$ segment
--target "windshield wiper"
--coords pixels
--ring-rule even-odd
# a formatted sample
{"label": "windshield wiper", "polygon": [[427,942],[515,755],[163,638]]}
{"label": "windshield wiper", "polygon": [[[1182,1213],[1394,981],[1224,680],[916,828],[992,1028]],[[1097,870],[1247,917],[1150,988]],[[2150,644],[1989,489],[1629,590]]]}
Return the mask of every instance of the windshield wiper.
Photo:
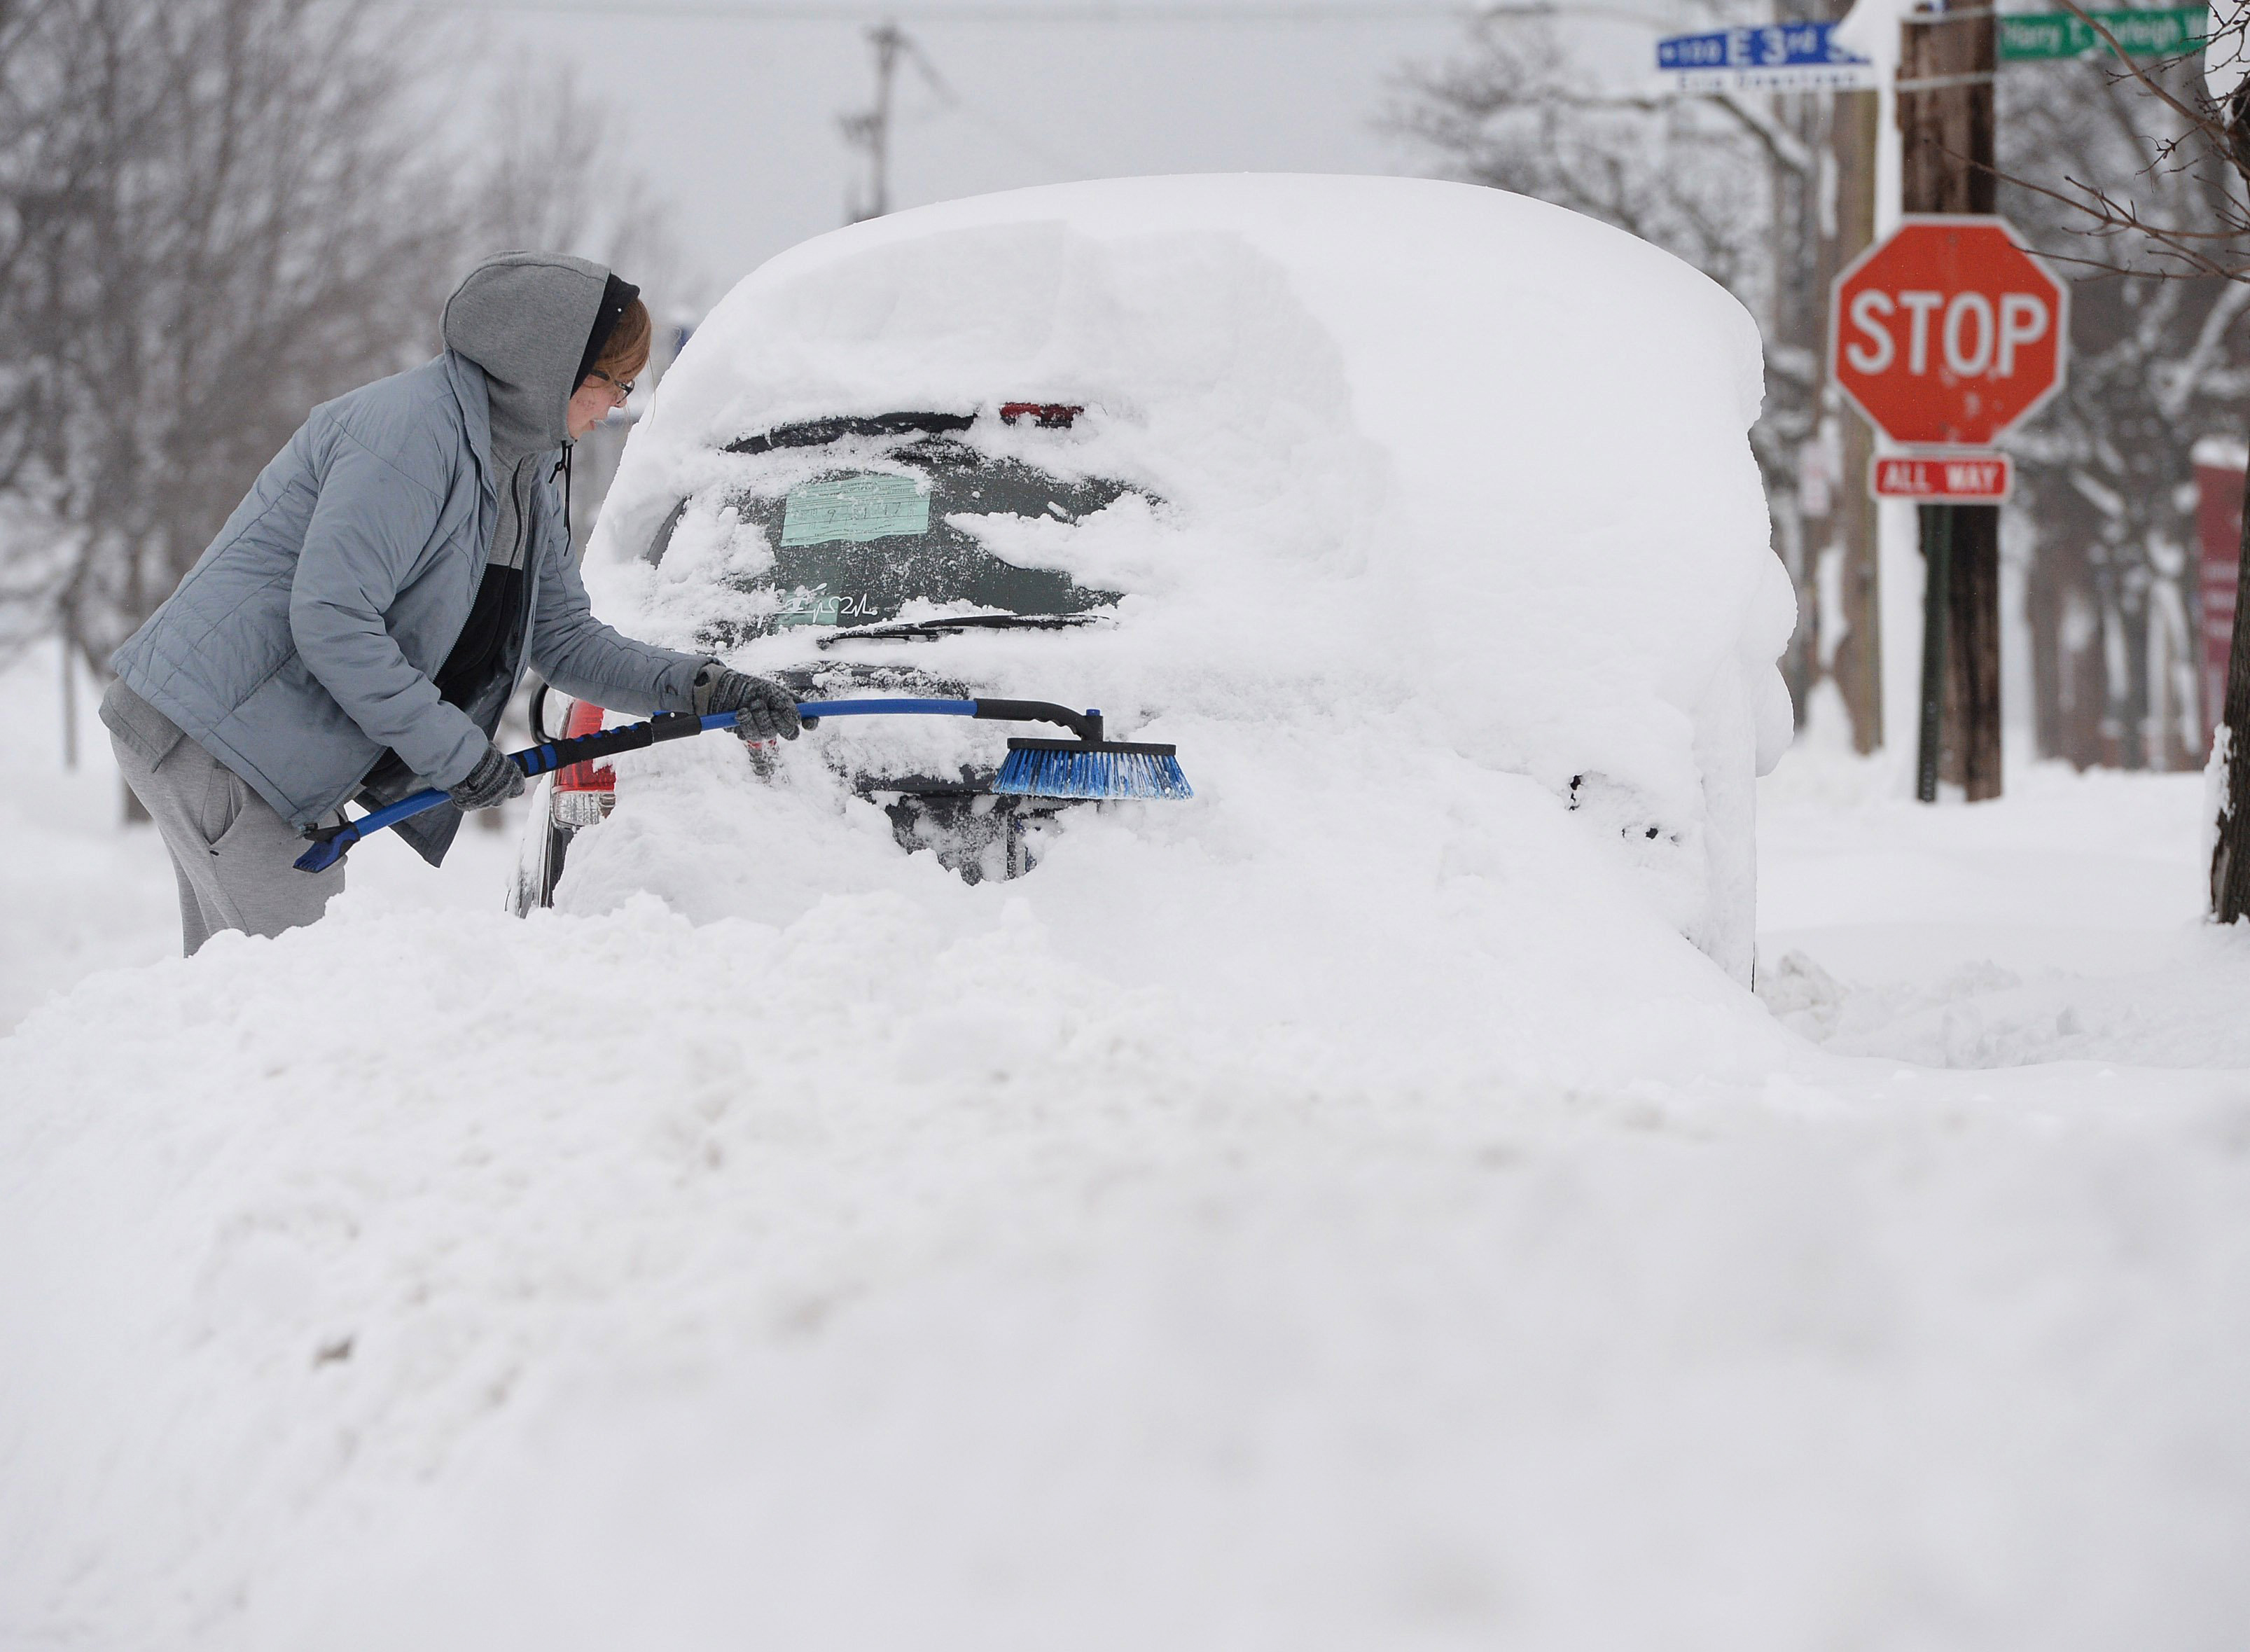
{"label": "windshield wiper", "polygon": [[839,630],[818,639],[817,646],[825,649],[842,640],[921,639],[957,634],[965,630],[1041,629],[1065,629],[1104,623],[1108,617],[1091,613],[1065,614],[1003,614],[939,617],[914,622],[887,622]]}
{"label": "windshield wiper", "polygon": [[745,437],[728,444],[723,451],[736,454],[756,454],[780,449],[827,446],[846,436],[880,438],[908,434],[945,435],[967,431],[974,422],[974,414],[907,411],[869,417],[841,417],[804,422]]}

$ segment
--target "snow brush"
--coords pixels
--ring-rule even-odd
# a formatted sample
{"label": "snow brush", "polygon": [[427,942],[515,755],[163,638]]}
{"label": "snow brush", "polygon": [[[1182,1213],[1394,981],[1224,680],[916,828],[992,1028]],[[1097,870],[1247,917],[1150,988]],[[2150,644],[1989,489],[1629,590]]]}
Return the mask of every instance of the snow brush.
{"label": "snow brush", "polygon": [[1007,755],[991,788],[994,794],[1073,799],[1185,799],[1194,795],[1171,745],[1106,741],[1101,711],[1075,712],[1053,702],[995,699],[901,699],[798,702],[797,710],[809,729],[826,715],[905,714],[956,715],[991,721],[1052,722],[1068,729],[1078,738],[1069,741],[1010,739]]}
{"label": "snow brush", "polygon": [[[994,793],[1065,798],[1184,798],[1193,796],[1171,746],[1107,742],[1099,711],[1074,712],[1050,702],[893,698],[796,702],[802,722],[808,729],[829,716],[901,715],[956,715],[984,720],[1053,722],[1072,729],[1076,741],[1010,740],[1009,752],[993,787]],[[646,721],[543,743],[508,756],[528,778],[714,730],[738,727],[735,713],[661,713]],[[355,843],[375,833],[450,801],[447,791],[431,788],[337,826],[306,828],[313,845],[293,863],[298,870],[316,874],[339,862]]]}

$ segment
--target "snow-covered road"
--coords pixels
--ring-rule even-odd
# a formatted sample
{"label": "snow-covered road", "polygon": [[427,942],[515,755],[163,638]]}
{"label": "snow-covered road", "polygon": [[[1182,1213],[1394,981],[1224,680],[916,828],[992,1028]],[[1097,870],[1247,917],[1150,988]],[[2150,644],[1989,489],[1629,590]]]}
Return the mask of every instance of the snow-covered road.
{"label": "snow-covered road", "polygon": [[1115,992],[1020,906],[949,930],[887,895],[825,904],[786,927],[688,922],[648,900],[600,917],[500,916],[497,845],[441,874],[364,854],[349,902],[318,929],[167,963],[171,895],[154,843],[103,825],[104,764],[66,785],[36,715],[8,736],[2,1019],[104,964],[0,1043],[0,1647],[1290,1647],[2238,1649],[2250,1634],[2250,937],[2196,928],[2197,781],[2023,770],[1998,805],[1918,811],[1878,768],[1811,750],[1787,758],[1763,793],[1762,992],[1783,1027],[1750,1003],[1661,1027],[1601,1082],[1329,1072],[1284,1032],[1239,1040],[1158,992]]}

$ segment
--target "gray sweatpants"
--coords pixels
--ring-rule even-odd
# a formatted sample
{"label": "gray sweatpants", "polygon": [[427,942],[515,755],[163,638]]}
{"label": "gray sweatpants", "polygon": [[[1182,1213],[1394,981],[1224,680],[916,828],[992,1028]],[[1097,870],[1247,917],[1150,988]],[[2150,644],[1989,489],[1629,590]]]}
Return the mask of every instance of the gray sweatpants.
{"label": "gray sweatpants", "polygon": [[184,953],[192,956],[213,933],[227,929],[266,937],[316,921],[346,881],[342,862],[319,874],[297,871],[292,863],[307,845],[270,805],[193,739],[181,736],[152,764],[142,743],[112,726],[112,738],[121,773],[153,818],[173,861],[178,886]]}

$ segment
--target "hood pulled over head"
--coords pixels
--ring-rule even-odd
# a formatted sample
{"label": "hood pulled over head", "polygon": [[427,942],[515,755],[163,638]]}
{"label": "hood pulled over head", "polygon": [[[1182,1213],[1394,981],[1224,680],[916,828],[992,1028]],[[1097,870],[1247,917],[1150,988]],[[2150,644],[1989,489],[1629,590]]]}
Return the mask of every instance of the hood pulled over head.
{"label": "hood pulled over head", "polygon": [[583,376],[581,364],[598,344],[592,337],[599,320],[615,321],[604,306],[611,287],[621,285],[601,265],[568,255],[514,252],[491,257],[473,269],[445,304],[441,330],[445,346],[480,367],[489,379],[493,458],[503,467],[523,455],[557,448],[568,439],[567,406]]}

